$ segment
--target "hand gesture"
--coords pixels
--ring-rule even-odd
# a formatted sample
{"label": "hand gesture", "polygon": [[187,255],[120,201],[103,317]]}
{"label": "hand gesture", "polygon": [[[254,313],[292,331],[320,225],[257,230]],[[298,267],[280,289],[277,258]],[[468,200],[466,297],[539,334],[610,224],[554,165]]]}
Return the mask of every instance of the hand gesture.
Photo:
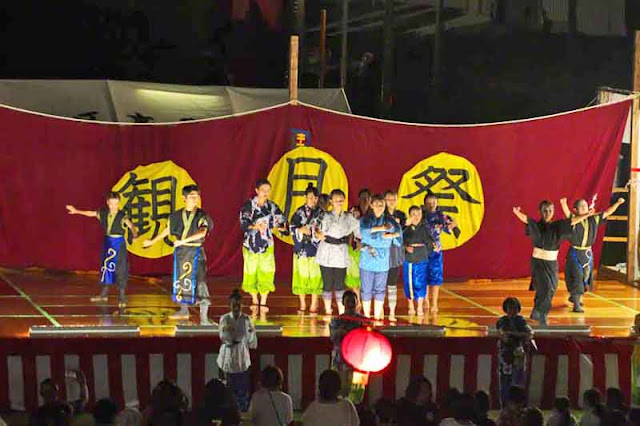
{"label": "hand gesture", "polygon": [[354,207],[354,208],[351,209],[351,212],[355,219],[359,219],[361,215],[359,210]]}
{"label": "hand gesture", "polygon": [[77,209],[72,205],[66,205],[66,209],[68,212],[68,213],[72,215],[77,214]]}
{"label": "hand gesture", "polygon": [[304,226],[299,228],[299,232],[304,235],[310,235],[311,233],[311,231],[308,226]]}
{"label": "hand gesture", "polygon": [[318,230],[317,230],[315,234],[316,238],[321,241],[324,241],[325,239],[325,235],[322,231]]}
{"label": "hand gesture", "polygon": [[142,244],[144,248],[148,248],[152,246],[153,244],[154,243],[150,240],[144,240]]}
{"label": "hand gesture", "polygon": [[564,197],[560,199],[560,203],[563,205],[567,205],[567,199],[568,198]]}
{"label": "hand gesture", "polygon": [[255,225],[255,229],[259,231],[261,233],[265,233],[268,228],[268,224],[265,222],[260,222]]}
{"label": "hand gesture", "polygon": [[623,198],[619,198],[616,202],[616,204],[621,205],[625,203],[625,199]]}
{"label": "hand gesture", "polygon": [[174,247],[178,247],[183,245],[186,244],[182,241],[184,240],[175,240],[173,244]]}
{"label": "hand gesture", "polygon": [[393,230],[393,225],[391,223],[387,222],[384,225],[384,229],[387,231],[391,230],[392,228]]}
{"label": "hand gesture", "polygon": [[513,207],[513,213],[517,215],[519,215],[521,212],[521,207],[519,206],[515,206],[517,207]]}

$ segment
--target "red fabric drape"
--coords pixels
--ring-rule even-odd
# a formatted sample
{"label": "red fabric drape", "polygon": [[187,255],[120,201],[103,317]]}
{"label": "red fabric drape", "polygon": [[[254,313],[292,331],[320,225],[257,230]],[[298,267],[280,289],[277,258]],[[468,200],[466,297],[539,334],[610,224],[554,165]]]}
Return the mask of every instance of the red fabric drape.
{"label": "red fabric drape", "polygon": [[[445,274],[447,278],[503,278],[528,276],[531,247],[521,223],[511,214],[514,204],[535,217],[538,202],[545,198],[557,201],[562,195],[572,199],[600,194],[597,209],[606,208],[630,103],[624,102],[541,119],[484,126],[422,126],[377,121],[329,112],[305,106],[286,106],[232,118],[167,125],[130,125],[89,123],[42,116],[0,107],[0,169],[3,173],[0,182],[0,265],[19,267],[33,265],[51,268],[97,270],[102,233],[96,221],[67,215],[64,207],[67,202],[86,209],[103,206],[103,196],[123,174],[141,164],[171,160],[187,170],[203,190],[203,208],[214,218],[215,230],[206,243],[210,275],[240,276],[242,271],[241,236],[238,219],[239,207],[252,195],[255,179],[266,176],[274,163],[291,147],[290,128],[310,130],[312,145],[330,154],[343,165],[349,180],[350,198],[354,200],[359,188],[366,186],[377,192],[397,187],[403,174],[419,161],[442,151],[465,157],[476,166],[484,187],[485,215],[480,231],[462,247],[445,252]],[[169,273],[171,259],[153,260],[130,256],[133,274]],[[282,280],[291,277],[291,247],[276,241],[277,273]]]}
{"label": "red fabric drape", "polygon": [[232,0],[232,19],[237,20],[244,20],[245,16],[249,11],[251,7],[251,3],[254,2],[257,4],[264,19],[272,29],[276,29],[280,28],[280,22],[283,6],[283,0]]}

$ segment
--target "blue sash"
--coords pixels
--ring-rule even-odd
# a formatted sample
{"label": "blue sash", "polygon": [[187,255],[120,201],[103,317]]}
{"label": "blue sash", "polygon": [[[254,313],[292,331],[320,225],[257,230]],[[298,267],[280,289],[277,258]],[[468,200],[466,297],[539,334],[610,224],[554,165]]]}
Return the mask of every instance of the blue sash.
{"label": "blue sash", "polygon": [[197,275],[196,274],[201,251],[201,247],[181,246],[174,249],[174,267],[173,276],[172,297],[175,302],[194,305],[196,301]]}
{"label": "blue sash", "polygon": [[100,276],[100,284],[110,285],[115,282],[116,274],[116,269],[118,262],[118,258],[122,247],[125,242],[124,236],[111,236],[105,235],[103,241],[103,246]]}

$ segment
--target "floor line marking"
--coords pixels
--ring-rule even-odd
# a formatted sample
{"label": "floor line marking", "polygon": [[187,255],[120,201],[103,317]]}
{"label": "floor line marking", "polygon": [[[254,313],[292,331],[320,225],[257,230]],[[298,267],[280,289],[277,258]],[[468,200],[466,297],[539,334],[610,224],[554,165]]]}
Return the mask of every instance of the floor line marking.
{"label": "floor line marking", "polygon": [[456,293],[441,286],[441,290],[448,294],[453,295],[453,296],[465,301],[475,306],[483,309],[499,317],[503,315],[502,314],[494,310],[476,302],[470,299]]}
{"label": "floor line marking", "polygon": [[48,320],[56,327],[61,327],[61,324],[57,322],[53,316],[52,316],[31,299],[31,297],[9,279],[2,273],[0,273],[0,278],[4,281],[10,286],[18,293],[39,312],[43,316]]}

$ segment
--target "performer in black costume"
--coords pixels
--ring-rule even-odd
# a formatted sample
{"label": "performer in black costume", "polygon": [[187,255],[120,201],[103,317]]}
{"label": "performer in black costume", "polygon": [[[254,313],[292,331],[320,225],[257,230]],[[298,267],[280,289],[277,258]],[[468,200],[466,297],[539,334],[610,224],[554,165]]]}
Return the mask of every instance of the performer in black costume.
{"label": "performer in black costume", "polygon": [[[585,312],[580,297],[588,290],[593,290],[593,256],[592,247],[597,237],[598,227],[606,224],[606,218],[615,212],[618,207],[624,203],[625,199],[619,198],[614,204],[604,211],[596,214],[572,226],[572,233],[569,240],[571,245],[565,263],[565,280],[570,296],[569,300],[573,305],[573,312]],[[575,200],[573,213],[569,208],[565,197],[560,200],[563,211],[568,218],[589,213],[590,209],[585,199]]]}
{"label": "performer in black costume", "polygon": [[558,279],[558,267],[557,256],[562,240],[570,238],[572,231],[572,226],[591,216],[591,213],[553,222],[554,206],[552,202],[545,200],[539,204],[541,219],[537,221],[523,213],[519,207],[514,207],[513,212],[526,226],[526,233],[531,239],[534,247],[531,260],[531,279],[530,290],[535,290],[534,307],[530,318],[539,321],[541,325],[547,325],[547,317],[550,310],[553,297],[557,289]]}
{"label": "performer in black costume", "polygon": [[185,319],[189,317],[188,306],[196,304],[200,305],[200,324],[209,326],[208,309],[210,304],[208,287],[206,281],[206,255],[202,245],[207,235],[213,228],[213,221],[203,210],[197,207],[197,203],[200,198],[200,189],[195,185],[188,185],[183,188],[182,193],[185,200],[185,207],[172,213],[168,220],[167,227],[155,238],[143,242],[144,247],[149,247],[172,234],[176,239],[173,244],[175,248],[174,255],[173,288],[173,300],[180,305],[180,310],[171,315],[171,319]]}
{"label": "performer in black costume", "polygon": [[72,205],[67,205],[66,208],[69,214],[73,215],[77,214],[88,217],[95,217],[100,221],[104,234],[100,275],[100,283],[103,287],[98,295],[90,298],[91,302],[107,302],[109,287],[117,281],[119,292],[119,308],[126,306],[126,289],[128,278],[128,257],[125,236],[127,228],[131,231],[131,236],[137,239],[137,231],[126,215],[125,210],[119,210],[120,199],[117,192],[109,192],[106,197],[106,206],[96,210],[78,210]]}

